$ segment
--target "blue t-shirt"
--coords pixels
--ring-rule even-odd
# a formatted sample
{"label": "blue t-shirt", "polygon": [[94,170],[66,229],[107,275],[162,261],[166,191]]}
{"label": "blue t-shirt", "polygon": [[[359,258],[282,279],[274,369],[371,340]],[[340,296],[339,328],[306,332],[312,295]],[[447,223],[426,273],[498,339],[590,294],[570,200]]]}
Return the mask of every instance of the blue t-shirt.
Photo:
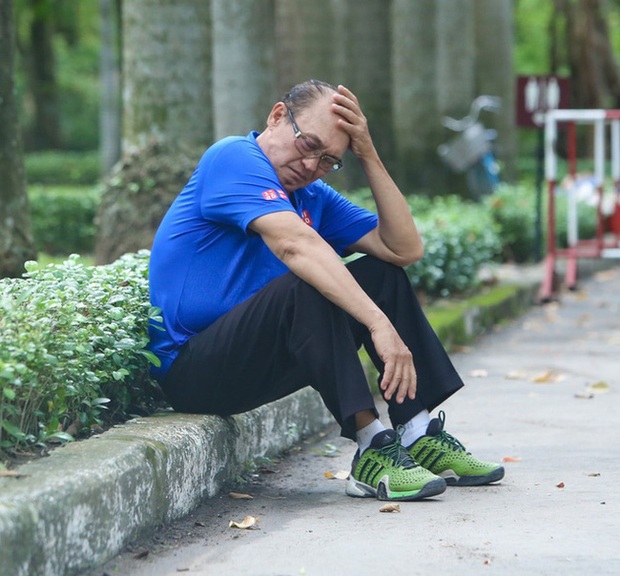
{"label": "blue t-shirt", "polygon": [[246,137],[228,137],[214,144],[205,152],[192,176],[164,217],[155,236],[151,252],[149,278],[151,303],[162,310],[163,326],[152,324],[149,329],[150,341],[149,348],[161,360],[162,366],[151,370],[156,379],[163,377],[176,357],[179,349],[189,338],[205,329],[219,317],[254,294],[288,269],[270,250],[260,237],[249,229],[250,222],[261,216],[278,211],[293,211],[320,234],[340,256],[348,247],[378,225],[376,216],[350,202],[320,179],[295,193],[297,208],[293,207],[270,162],[256,142],[257,132],[252,132]]}

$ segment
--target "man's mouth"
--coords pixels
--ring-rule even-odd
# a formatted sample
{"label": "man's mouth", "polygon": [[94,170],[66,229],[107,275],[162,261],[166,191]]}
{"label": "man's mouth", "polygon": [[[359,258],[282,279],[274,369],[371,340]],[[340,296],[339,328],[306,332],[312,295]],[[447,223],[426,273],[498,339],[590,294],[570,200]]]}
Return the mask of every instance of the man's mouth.
{"label": "man's mouth", "polygon": [[290,168],[290,169],[296,179],[300,181],[304,181],[307,179],[305,175],[301,173],[297,170],[291,167]]}

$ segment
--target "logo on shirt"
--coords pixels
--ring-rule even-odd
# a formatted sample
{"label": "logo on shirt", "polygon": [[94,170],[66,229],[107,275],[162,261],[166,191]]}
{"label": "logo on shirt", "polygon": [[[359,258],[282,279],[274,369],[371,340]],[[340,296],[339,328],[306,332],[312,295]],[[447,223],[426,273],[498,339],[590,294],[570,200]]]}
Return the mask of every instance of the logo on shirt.
{"label": "logo on shirt", "polygon": [[284,191],[278,189],[278,190],[274,189],[270,189],[262,192],[262,196],[267,200],[274,200],[278,199],[278,197],[282,199],[288,199],[288,197]]}
{"label": "logo on shirt", "polygon": [[301,217],[304,222],[308,225],[311,226],[313,225],[313,221],[311,217],[309,212],[306,210],[302,210]]}

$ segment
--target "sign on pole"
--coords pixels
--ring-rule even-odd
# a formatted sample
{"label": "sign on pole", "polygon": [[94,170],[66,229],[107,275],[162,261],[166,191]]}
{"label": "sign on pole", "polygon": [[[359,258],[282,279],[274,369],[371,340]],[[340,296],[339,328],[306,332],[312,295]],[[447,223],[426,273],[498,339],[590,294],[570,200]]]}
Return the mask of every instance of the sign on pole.
{"label": "sign on pole", "polygon": [[563,78],[551,75],[517,76],[517,108],[516,112],[517,126],[522,127],[541,128],[544,124],[545,113],[550,110],[570,107],[570,82],[568,78]]}

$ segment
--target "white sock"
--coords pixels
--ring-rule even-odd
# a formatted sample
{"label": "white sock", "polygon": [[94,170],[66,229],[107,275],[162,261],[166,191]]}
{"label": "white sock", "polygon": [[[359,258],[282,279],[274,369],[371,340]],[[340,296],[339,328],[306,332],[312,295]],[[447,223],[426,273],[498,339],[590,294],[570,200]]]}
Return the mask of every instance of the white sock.
{"label": "white sock", "polygon": [[385,427],[379,419],[375,419],[374,421],[357,431],[356,432],[356,440],[358,444],[360,453],[361,455],[370,445],[373,437],[378,433],[386,429]]}
{"label": "white sock", "polygon": [[408,447],[412,445],[417,439],[426,434],[427,428],[430,421],[430,415],[427,410],[423,410],[402,426],[401,439],[403,446]]}

